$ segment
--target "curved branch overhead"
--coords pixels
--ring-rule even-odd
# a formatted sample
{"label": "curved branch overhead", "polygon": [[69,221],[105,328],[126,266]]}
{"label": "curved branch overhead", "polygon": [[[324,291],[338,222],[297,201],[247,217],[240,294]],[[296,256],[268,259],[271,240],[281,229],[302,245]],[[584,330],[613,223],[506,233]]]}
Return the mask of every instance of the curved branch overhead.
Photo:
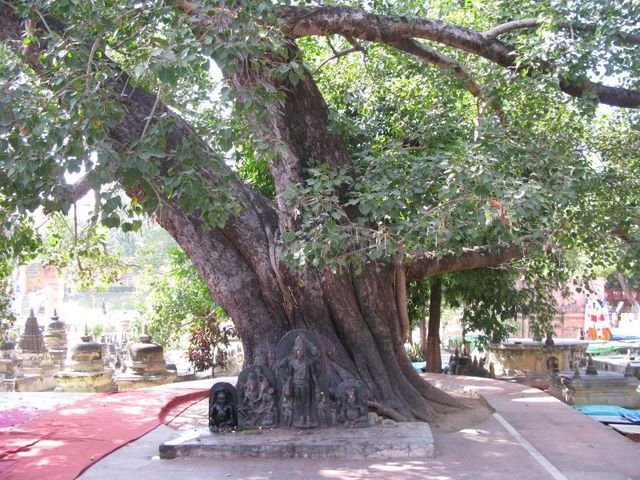
{"label": "curved branch overhead", "polygon": [[464,249],[461,253],[452,252],[441,255],[430,253],[412,255],[407,265],[407,280],[414,280],[431,277],[438,274],[455,272],[472,269],[503,266],[510,261],[521,258],[525,255],[525,250],[519,246],[505,244],[492,248],[485,246]]}
{"label": "curved branch overhead", "polygon": [[[525,19],[504,24],[484,32],[469,29],[438,20],[413,17],[378,15],[349,7],[283,7],[278,9],[279,16],[284,21],[283,28],[285,32],[294,37],[337,34],[375,43],[385,44],[396,48],[400,45],[408,46],[407,41],[411,39],[423,39],[461,50],[484,58],[504,68],[512,69],[516,68],[516,54],[513,48],[497,39],[498,36],[508,31],[538,26],[539,22],[533,19]],[[634,108],[640,107],[640,91],[616,87],[611,87],[584,79],[570,79],[560,76],[559,87],[566,94],[577,97],[591,95],[601,103],[619,107]],[[640,40],[638,36],[621,32],[617,35],[626,43],[637,44]],[[581,26],[587,31],[590,26]]]}
{"label": "curved branch overhead", "polygon": [[[486,37],[494,39],[506,33],[531,28],[536,28],[546,23],[535,18],[524,18],[503,23],[483,32]],[[555,24],[558,29],[569,30],[576,32],[583,32],[596,33],[598,29],[595,25],[583,24],[577,24],[566,22],[560,22]],[[640,36],[622,31],[618,31],[612,34],[624,42],[633,45],[640,45]]]}
{"label": "curved branch overhead", "polygon": [[[496,38],[507,32],[540,26],[542,22],[531,18],[516,20],[499,25],[484,32],[477,31],[435,19],[374,14],[358,8],[342,6],[312,7],[275,6],[275,10],[284,33],[294,38],[309,36],[341,35],[346,38],[383,44],[417,56],[422,59],[451,70],[463,79],[474,96],[479,96],[477,86],[463,65],[453,65],[453,60],[430,48],[420,44],[414,39],[422,39],[460,50],[486,59],[499,66],[509,69],[516,69],[516,49]],[[574,97],[591,96],[600,103],[618,107],[631,108],[640,108],[640,90],[612,87],[584,78],[572,79],[559,75],[559,90]],[[187,14],[205,19],[208,15],[200,11],[196,4],[182,0],[177,4]],[[640,44],[640,37],[626,32],[617,32],[617,36],[623,41],[632,45]],[[573,25],[569,23],[559,23],[558,28],[574,28],[586,31],[596,31],[595,27],[590,25]],[[226,10],[216,15],[228,16],[232,13]]]}

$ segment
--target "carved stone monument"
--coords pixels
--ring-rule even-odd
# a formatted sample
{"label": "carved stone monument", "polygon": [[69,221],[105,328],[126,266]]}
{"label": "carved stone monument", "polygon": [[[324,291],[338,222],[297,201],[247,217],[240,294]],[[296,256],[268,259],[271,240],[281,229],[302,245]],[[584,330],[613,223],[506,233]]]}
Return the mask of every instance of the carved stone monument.
{"label": "carved stone monument", "polygon": [[64,363],[66,358],[68,349],[66,328],[66,324],[59,318],[55,309],[53,315],[44,335],[44,341],[54,365],[61,369],[65,367]]}
{"label": "carved stone monument", "polygon": [[237,393],[235,388],[230,384],[226,382],[220,382],[213,385],[210,390],[209,399],[209,421],[208,423],[210,431],[219,433],[232,431],[236,429],[238,425],[237,408]]}
{"label": "carved stone monument", "polygon": [[319,427],[318,408],[322,393],[328,393],[324,364],[324,356],[315,335],[309,331],[299,329],[288,332],[280,341],[277,347],[277,370],[279,391],[281,392],[280,406],[281,410],[281,424],[288,427],[303,428]]}
{"label": "carved stone monument", "polygon": [[81,342],[72,346],[69,352],[69,361],[67,367],[62,371],[56,372],[55,377],[58,384],[56,391],[73,392],[111,392],[117,390],[112,380],[114,371],[104,366],[103,349],[101,344],[93,341],[87,330],[85,330],[85,335],[81,337]]}
{"label": "carved stone monument", "polygon": [[[275,375],[269,367],[262,365],[249,366],[240,373],[235,390],[227,383],[214,384],[210,391],[209,401],[208,424],[176,432],[175,436],[160,445],[160,457],[166,459],[179,457],[246,458],[316,458],[417,459],[421,461],[433,455],[433,439],[428,424],[421,422],[406,422],[380,421],[376,414],[367,410],[365,387],[355,379],[342,381],[332,391],[328,388],[325,371],[325,360],[320,343],[314,333],[304,330],[295,330],[286,334],[277,345]],[[234,409],[237,392],[238,427],[245,430],[241,433],[229,435],[220,433],[234,430]],[[371,427],[364,430],[352,427]],[[285,428],[269,428],[278,425]]]}
{"label": "carved stone monument", "polygon": [[153,343],[145,325],[144,333],[139,338],[139,343],[134,343],[129,345],[129,357],[126,363],[126,370],[122,373],[118,373],[115,378],[115,381],[118,386],[118,390],[123,391],[175,382],[177,375],[176,370],[168,370],[165,360],[163,348],[159,344]]}
{"label": "carved stone monument", "polygon": [[271,369],[263,365],[246,367],[238,377],[237,387],[238,395],[238,420],[240,428],[271,428],[277,426],[278,422],[277,389],[277,382]]}

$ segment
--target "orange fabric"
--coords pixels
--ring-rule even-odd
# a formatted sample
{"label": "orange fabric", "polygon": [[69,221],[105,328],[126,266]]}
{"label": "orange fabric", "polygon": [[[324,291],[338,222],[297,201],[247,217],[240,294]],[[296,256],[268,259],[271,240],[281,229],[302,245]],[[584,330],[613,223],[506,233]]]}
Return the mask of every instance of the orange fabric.
{"label": "orange fabric", "polygon": [[209,389],[169,388],[150,388],[119,393],[95,395],[14,427],[0,429],[0,479],[5,480],[72,480],[98,460],[120,447],[138,438],[162,423],[169,423],[173,418],[170,414],[178,411],[179,404],[194,403],[208,396]]}

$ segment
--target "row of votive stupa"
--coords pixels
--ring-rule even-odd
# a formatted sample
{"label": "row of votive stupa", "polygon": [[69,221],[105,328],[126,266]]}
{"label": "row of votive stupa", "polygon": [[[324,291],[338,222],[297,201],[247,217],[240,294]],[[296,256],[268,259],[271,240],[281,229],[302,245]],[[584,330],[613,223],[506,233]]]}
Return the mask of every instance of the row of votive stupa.
{"label": "row of votive stupa", "polygon": [[162,347],[152,342],[146,328],[138,343],[128,344],[128,357],[122,367],[118,359],[109,356],[107,344],[94,342],[86,327],[80,342],[68,348],[66,324],[55,313],[43,334],[40,330],[36,316],[32,309],[17,348],[13,342],[5,341],[0,347],[0,391],[45,391],[50,390],[65,391],[104,392],[128,390],[174,382],[177,377],[175,370],[168,370],[166,364]]}

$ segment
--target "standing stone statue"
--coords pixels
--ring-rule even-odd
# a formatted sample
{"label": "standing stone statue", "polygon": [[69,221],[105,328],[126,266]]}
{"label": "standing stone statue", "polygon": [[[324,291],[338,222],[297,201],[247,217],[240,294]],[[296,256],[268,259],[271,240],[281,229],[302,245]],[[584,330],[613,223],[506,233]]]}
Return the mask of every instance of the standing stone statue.
{"label": "standing stone statue", "polygon": [[213,432],[229,432],[233,430],[238,426],[236,404],[237,406],[237,394],[235,388],[230,384],[226,382],[221,382],[213,385],[210,390],[209,399],[209,429]]}
{"label": "standing stone statue", "polygon": [[[321,392],[326,392],[326,382],[323,377],[324,373],[321,353],[315,338],[312,333],[305,330],[293,330],[282,338],[277,348],[278,358],[278,375],[282,388],[281,410],[283,414],[283,422],[287,426],[292,426],[298,428],[310,428],[318,426],[318,406]],[[286,409],[291,409],[291,414],[288,420],[283,404]],[[290,402],[290,407],[286,404]]]}

